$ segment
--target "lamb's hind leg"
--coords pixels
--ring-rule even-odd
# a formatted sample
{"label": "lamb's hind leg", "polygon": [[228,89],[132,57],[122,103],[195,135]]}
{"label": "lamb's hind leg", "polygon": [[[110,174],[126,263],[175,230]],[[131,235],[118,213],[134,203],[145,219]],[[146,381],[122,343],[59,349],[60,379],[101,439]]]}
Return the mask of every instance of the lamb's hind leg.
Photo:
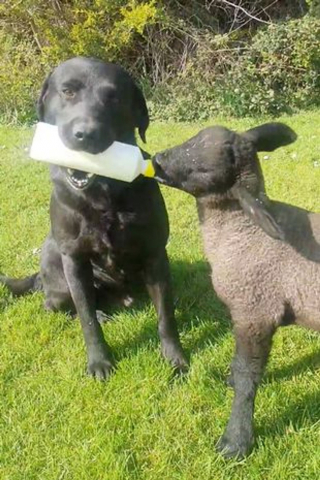
{"label": "lamb's hind leg", "polygon": [[232,376],[234,392],[234,397],[230,419],[223,435],[219,441],[217,446],[218,450],[222,452],[225,457],[243,457],[251,450],[254,440],[253,425],[254,403],[257,388],[259,383],[270,352],[274,328],[262,322],[256,322],[252,321],[246,322],[235,322],[236,351],[232,364]]}

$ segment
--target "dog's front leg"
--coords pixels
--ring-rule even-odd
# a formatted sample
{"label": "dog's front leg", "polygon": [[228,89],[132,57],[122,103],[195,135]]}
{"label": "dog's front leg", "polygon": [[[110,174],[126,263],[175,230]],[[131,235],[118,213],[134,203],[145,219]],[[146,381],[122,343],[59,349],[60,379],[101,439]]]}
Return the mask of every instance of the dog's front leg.
{"label": "dog's front leg", "polygon": [[188,367],[188,363],[186,359],[181,345],[175,317],[174,312],[174,308],[172,294],[171,277],[167,255],[165,249],[163,253],[154,258],[148,260],[145,270],[145,279],[148,292],[155,306],[158,316],[158,328],[161,345],[162,355],[179,371],[185,371]]}
{"label": "dog's front leg", "polygon": [[76,310],[81,322],[82,329],[86,346],[88,361],[88,373],[98,379],[106,379],[110,374],[113,367],[108,347],[105,341],[101,327],[97,320],[96,313],[96,301],[94,287],[92,267],[90,262],[67,255],[62,255],[63,267],[65,275]]}

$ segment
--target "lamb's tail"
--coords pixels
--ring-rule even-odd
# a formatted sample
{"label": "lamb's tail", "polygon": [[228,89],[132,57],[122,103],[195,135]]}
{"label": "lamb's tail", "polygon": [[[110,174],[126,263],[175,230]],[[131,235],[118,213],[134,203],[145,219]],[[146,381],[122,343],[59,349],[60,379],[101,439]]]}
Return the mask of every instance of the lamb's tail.
{"label": "lamb's tail", "polygon": [[43,289],[40,274],[39,272],[27,277],[20,279],[16,279],[7,277],[3,275],[0,275],[0,284],[4,284],[14,296],[20,296],[32,292],[39,291]]}

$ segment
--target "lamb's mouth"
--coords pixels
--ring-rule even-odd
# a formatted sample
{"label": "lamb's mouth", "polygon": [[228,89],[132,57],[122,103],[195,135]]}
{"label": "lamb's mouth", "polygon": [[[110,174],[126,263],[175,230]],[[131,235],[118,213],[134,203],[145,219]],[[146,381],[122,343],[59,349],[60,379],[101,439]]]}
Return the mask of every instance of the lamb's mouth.
{"label": "lamb's mouth", "polygon": [[158,158],[157,154],[153,159],[152,161],[155,172],[154,178],[157,182],[162,184],[165,185],[169,185],[169,179],[162,167],[158,159]]}
{"label": "lamb's mouth", "polygon": [[155,174],[154,179],[159,183],[163,185],[168,186],[174,187],[176,186],[176,182],[175,182],[165,173],[163,169],[160,169],[159,167],[155,169]]}
{"label": "lamb's mouth", "polygon": [[96,176],[96,175],[92,173],[88,173],[68,168],[66,170],[66,178],[71,187],[77,190],[83,190],[87,188],[94,180]]}

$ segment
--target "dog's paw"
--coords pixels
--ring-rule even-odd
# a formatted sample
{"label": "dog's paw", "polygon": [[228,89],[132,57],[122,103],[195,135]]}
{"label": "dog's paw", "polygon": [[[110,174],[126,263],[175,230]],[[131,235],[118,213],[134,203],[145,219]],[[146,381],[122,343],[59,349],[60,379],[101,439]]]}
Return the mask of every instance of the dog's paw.
{"label": "dog's paw", "polygon": [[123,305],[126,307],[131,307],[133,305],[134,301],[133,297],[129,296],[130,295],[125,295],[122,300]]}
{"label": "dog's paw", "polygon": [[99,323],[102,324],[108,322],[112,320],[112,316],[110,315],[109,315],[101,310],[96,310],[96,316]]}
{"label": "dog's paw", "polygon": [[106,380],[109,378],[112,373],[114,369],[114,366],[112,362],[108,359],[92,359],[88,361],[88,374],[96,379],[101,381]]}
{"label": "dog's paw", "polygon": [[162,345],[162,353],[165,359],[170,362],[175,371],[180,374],[183,374],[187,372],[189,368],[189,363],[185,355],[181,346],[174,343],[167,343],[164,345]]}
{"label": "dog's paw", "polygon": [[244,436],[236,435],[232,437],[225,433],[219,440],[216,446],[217,451],[219,451],[226,459],[231,458],[236,458],[237,460],[241,460],[249,454],[252,449],[253,443],[253,438],[251,435],[246,438],[245,434]]}

